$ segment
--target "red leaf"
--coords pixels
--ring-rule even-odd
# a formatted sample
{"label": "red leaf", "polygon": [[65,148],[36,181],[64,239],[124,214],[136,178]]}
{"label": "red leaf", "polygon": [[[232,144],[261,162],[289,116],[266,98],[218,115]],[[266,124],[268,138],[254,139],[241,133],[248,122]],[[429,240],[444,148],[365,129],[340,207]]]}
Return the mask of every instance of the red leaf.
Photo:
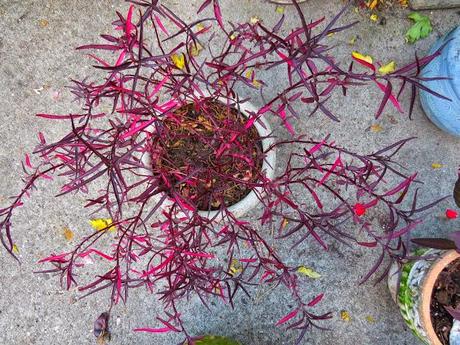
{"label": "red leaf", "polygon": [[95,249],[90,249],[85,252],[79,254],[79,257],[85,257],[93,253],[107,260],[112,261],[114,260],[114,258],[106,254]]}
{"label": "red leaf", "polygon": [[318,185],[322,185],[327,179],[335,170],[338,166],[344,167],[343,166],[340,156],[339,156],[333,164],[330,170],[328,170],[321,180],[318,183]]}
{"label": "red leaf", "polygon": [[172,329],[168,327],[163,327],[165,328],[137,328],[133,330],[136,332],[140,332],[157,333],[164,333],[168,332],[173,331]]}
{"label": "red leaf", "polygon": [[377,246],[377,242],[357,242],[358,245],[364,246],[369,248],[373,248]]}
{"label": "red leaf", "polygon": [[132,23],[132,14],[134,6],[132,5],[131,5],[128,11],[127,17],[126,18],[126,22],[125,31],[128,36],[130,36],[131,32],[134,28],[134,26]]}
{"label": "red leaf", "polygon": [[205,9],[211,2],[211,0],[205,0],[198,10],[197,13],[199,13]]}
{"label": "red leaf", "polygon": [[296,309],[285,316],[278,321],[275,325],[277,326],[281,325],[285,323],[296,316],[298,314],[298,310]]}
{"label": "red leaf", "polygon": [[315,306],[315,305],[321,301],[324,295],[324,293],[321,294],[317,296],[308,303],[308,306],[311,307]]}
{"label": "red leaf", "polygon": [[50,262],[63,263],[67,262],[67,259],[64,258],[69,254],[67,253],[62,253],[64,254],[52,255],[50,256],[45,258],[38,261],[38,263]]}
{"label": "red leaf", "polygon": [[[398,111],[402,113],[403,111],[399,102],[396,98],[391,92],[388,97],[389,97],[389,99],[393,104]],[[374,80],[378,87],[385,93],[387,92],[387,86],[381,83],[376,80]]]}
{"label": "red leaf", "polygon": [[33,167],[30,160],[30,157],[27,153],[25,156],[25,162],[27,167],[32,168],[33,168]]}
{"label": "red leaf", "polygon": [[219,0],[213,0],[214,13],[219,25],[223,30],[224,28],[221,11],[218,1]]}
{"label": "red leaf", "polygon": [[155,20],[157,24],[163,32],[167,35],[169,35],[169,33],[164,26],[159,17],[155,13],[154,18],[155,16]]}
{"label": "red leaf", "polygon": [[113,51],[123,49],[120,47],[115,45],[103,44],[89,44],[91,45],[86,45],[80,46],[76,48],[77,50],[88,49],[96,49],[105,50],[109,50]]}

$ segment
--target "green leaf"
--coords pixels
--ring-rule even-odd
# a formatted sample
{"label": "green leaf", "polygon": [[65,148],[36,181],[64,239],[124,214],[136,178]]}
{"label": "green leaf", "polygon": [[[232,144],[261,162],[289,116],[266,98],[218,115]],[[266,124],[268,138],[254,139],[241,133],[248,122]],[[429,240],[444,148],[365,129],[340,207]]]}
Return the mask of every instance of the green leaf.
{"label": "green leaf", "polygon": [[411,27],[406,34],[406,39],[408,43],[413,43],[421,39],[425,38],[432,32],[432,28],[430,18],[417,12],[412,12],[414,13],[409,14],[408,18],[412,20],[414,23]]}

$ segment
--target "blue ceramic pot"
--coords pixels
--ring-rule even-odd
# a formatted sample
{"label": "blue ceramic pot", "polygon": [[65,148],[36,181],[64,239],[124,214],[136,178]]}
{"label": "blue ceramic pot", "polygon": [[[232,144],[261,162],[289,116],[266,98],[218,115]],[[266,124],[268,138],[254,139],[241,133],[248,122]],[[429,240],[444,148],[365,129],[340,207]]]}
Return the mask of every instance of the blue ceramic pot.
{"label": "blue ceramic pot", "polygon": [[431,49],[430,54],[434,53],[443,43],[448,42],[444,48],[441,55],[435,59],[422,70],[422,77],[430,78],[437,77],[447,77],[452,79],[446,80],[437,80],[422,83],[427,87],[451,99],[450,101],[437,97],[421,89],[420,94],[421,103],[424,110],[429,119],[438,127],[444,131],[453,135],[460,137],[460,27],[457,27],[437,42]]}

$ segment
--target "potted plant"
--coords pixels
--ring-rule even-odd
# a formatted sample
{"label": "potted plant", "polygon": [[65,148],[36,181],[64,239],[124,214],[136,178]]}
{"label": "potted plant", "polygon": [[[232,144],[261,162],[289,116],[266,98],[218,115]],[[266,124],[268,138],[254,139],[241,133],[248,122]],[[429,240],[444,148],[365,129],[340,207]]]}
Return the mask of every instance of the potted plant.
{"label": "potted plant", "polygon": [[[0,210],[0,238],[7,251],[15,258],[11,218],[34,188],[37,180],[58,178],[62,185],[59,195],[86,194],[87,203],[101,219],[97,223],[98,231],[89,233],[72,250],[53,253],[39,262],[52,266],[42,271],[59,274],[66,289],[76,286],[84,296],[107,289],[109,296],[109,307],[126,300],[130,289],[142,286],[155,293],[164,306],[164,314],[156,316],[157,324],[135,330],[153,333],[182,332],[187,343],[199,343],[188,331],[180,311],[181,301],[193,295],[206,305],[211,298],[222,299],[231,306],[238,291],[250,294],[250,286],[268,283],[285,286],[296,305],[274,324],[298,332],[298,343],[312,326],[330,317],[329,313],[316,315],[312,309],[324,295],[306,296],[299,291],[298,265],[290,266],[274,246],[289,242],[293,248],[310,239],[327,250],[330,241],[338,240],[348,244],[380,249],[380,254],[363,281],[378,272],[381,281],[391,266],[380,267],[386,256],[401,263],[406,256],[405,238],[420,221],[414,216],[434,205],[417,205],[417,192],[410,194],[417,175],[401,172],[395,156],[410,139],[404,139],[370,154],[357,153],[342,147],[329,137],[313,139],[295,129],[296,118],[321,112],[332,122],[340,119],[328,109],[327,101],[338,89],[345,95],[348,88],[372,85],[383,91],[375,116],[380,116],[388,103],[402,111],[394,89],[400,84],[398,96],[411,84],[411,110],[419,83],[418,71],[439,55],[440,50],[388,74],[379,73],[371,57],[352,52],[350,66],[343,67],[335,61],[325,40],[329,34],[341,32],[352,25],[337,26],[341,12],[319,31],[324,18],[308,24],[297,2],[293,0],[301,25],[286,34],[281,31],[284,14],[273,28],[259,22],[224,25],[218,0],[206,0],[198,11],[202,14],[211,3],[214,15],[187,24],[165,5],[140,0],[133,1],[126,16],[119,13],[114,25],[118,33],[100,35],[105,43],[89,44],[77,49],[101,52],[88,54],[105,77],[72,81],[72,92],[82,104],[80,114],[36,114],[43,118],[68,124],[69,133],[51,144],[40,131],[37,147],[24,160],[25,184],[10,204]],[[89,281],[77,273],[87,268],[89,262],[95,262],[106,270]],[[110,313],[103,313],[95,323],[95,335],[106,338]],[[262,76],[276,70],[281,75],[278,85],[269,85]],[[258,204],[253,220],[242,216],[256,200]],[[411,196],[411,206],[406,209],[401,202]],[[282,151],[282,159],[275,161],[275,151]],[[265,228],[273,228],[276,235],[273,239]],[[104,187],[93,189],[95,180]],[[219,34],[226,38],[220,42],[215,41]],[[371,221],[377,213],[379,222]]]}
{"label": "potted plant", "polygon": [[458,295],[460,295],[460,254],[458,248],[460,232],[451,233],[451,239],[433,238],[420,238],[412,239],[412,242],[429,249],[419,249],[414,253],[418,260],[409,261],[402,266],[399,283],[395,265],[389,275],[389,285],[392,296],[399,306],[404,319],[413,332],[426,344],[438,345],[457,344],[449,341],[449,337],[458,337],[458,330],[453,330],[455,318],[460,320]]}

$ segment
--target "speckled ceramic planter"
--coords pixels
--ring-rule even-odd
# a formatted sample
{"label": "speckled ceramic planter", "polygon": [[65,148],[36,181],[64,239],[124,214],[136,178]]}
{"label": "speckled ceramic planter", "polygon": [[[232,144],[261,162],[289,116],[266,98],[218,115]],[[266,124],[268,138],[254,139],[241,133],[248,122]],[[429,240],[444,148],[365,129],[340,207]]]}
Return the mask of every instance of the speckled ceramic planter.
{"label": "speckled ceramic planter", "polygon": [[435,260],[421,260],[405,264],[402,268],[400,284],[400,288],[397,292],[397,268],[395,264],[390,271],[388,281],[388,285],[393,299],[398,305],[402,316],[408,326],[413,332],[423,343],[431,345],[441,345],[431,322],[430,307],[431,298],[434,286],[438,276],[443,269],[453,261],[460,258],[460,254],[455,251],[423,250],[419,250],[414,255],[430,255]]}

